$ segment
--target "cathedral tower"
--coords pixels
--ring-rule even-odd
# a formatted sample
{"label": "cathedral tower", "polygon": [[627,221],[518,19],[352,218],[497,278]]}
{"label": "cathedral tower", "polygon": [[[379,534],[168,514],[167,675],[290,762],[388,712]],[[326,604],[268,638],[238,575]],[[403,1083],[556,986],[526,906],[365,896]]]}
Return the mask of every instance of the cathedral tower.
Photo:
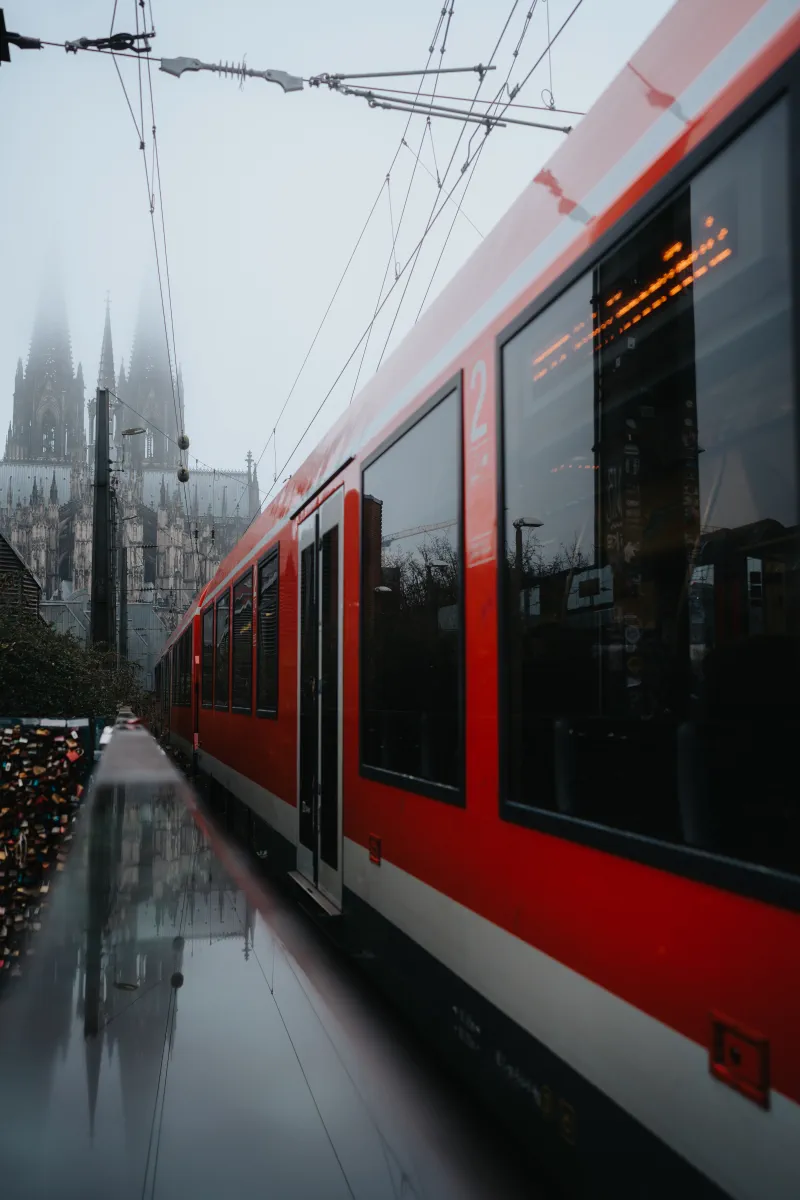
{"label": "cathedral tower", "polygon": [[24,371],[20,359],[16,371],[12,422],[6,440],[5,461],[46,462],[65,464],[84,460],[86,443],[83,413],[84,401],[84,385],[81,365],[74,371],[70,340],[63,298],[58,288],[50,290],[40,301],[29,352],[27,366]]}
{"label": "cathedral tower", "polygon": [[180,375],[170,361],[166,344],[159,297],[151,291],[142,296],[126,381],[120,381],[121,399],[129,408],[123,411],[122,421],[144,426],[147,432],[143,437],[133,439],[130,454],[135,468],[151,467],[173,470],[179,466],[178,437],[181,431],[176,414],[183,411]]}

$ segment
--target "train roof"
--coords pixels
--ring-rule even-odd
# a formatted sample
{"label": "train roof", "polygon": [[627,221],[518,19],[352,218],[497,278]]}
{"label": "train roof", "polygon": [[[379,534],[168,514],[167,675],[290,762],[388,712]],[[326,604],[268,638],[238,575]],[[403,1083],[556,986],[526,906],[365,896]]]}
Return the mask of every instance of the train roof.
{"label": "train roof", "polygon": [[767,57],[777,66],[795,49],[800,37],[798,0],[678,0],[668,13],[434,301],[388,359],[331,427],[222,563],[213,578],[183,616],[167,646],[179,636],[201,604],[232,579],[244,560],[272,541],[288,518],[357,454],[379,441],[382,430],[424,393],[431,394],[452,375],[460,355],[488,327],[510,312],[533,283],[542,292],[651,186],[650,169],[673,147],[678,162],[708,130],[697,131],[716,98],[755,61]]}

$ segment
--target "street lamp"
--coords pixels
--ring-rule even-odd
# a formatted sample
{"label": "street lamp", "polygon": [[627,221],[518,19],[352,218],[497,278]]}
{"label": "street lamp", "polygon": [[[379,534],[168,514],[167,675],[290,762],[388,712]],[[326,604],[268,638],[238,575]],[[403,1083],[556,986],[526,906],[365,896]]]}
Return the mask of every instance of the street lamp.
{"label": "street lamp", "polygon": [[122,436],[127,437],[144,434],[148,431],[143,427],[132,427],[122,431]]}
{"label": "street lamp", "polygon": [[536,517],[528,518],[522,517],[513,521],[513,526],[515,530],[515,563],[519,590],[522,591],[523,571],[523,536],[522,532],[524,528],[529,528],[533,529],[542,527],[544,522]]}
{"label": "street lamp", "polygon": [[431,592],[434,578],[434,570],[446,570],[449,564],[445,561],[440,559],[435,559],[425,563],[426,581],[426,590]]}

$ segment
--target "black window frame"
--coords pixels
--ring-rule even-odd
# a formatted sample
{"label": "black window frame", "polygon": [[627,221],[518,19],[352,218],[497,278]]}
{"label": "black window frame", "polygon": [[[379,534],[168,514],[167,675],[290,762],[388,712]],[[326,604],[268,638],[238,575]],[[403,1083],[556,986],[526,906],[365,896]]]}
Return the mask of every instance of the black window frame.
{"label": "black window frame", "polygon": [[192,708],[193,698],[192,692],[193,688],[194,648],[193,644],[194,626],[194,619],[192,619],[186,631],[186,681],[185,685],[186,693],[186,698],[185,702],[187,707]]}
{"label": "black window frame", "polygon": [[559,299],[583,277],[595,270],[620,244],[641,229],[713,160],[781,100],[787,102],[789,131],[787,152],[788,204],[791,250],[793,322],[793,368],[795,401],[796,469],[800,472],[800,53],[794,55],[659,181],[562,274],[500,331],[495,340],[496,515],[498,531],[496,553],[499,815],[506,822],[536,830],[792,911],[800,911],[800,876],[702,850],[600,825],[580,818],[515,803],[509,799],[508,760],[508,687],[505,658],[506,634],[506,574],[503,564],[505,491],[503,384],[503,348],[522,330]]}
{"label": "black window frame", "polygon": [[191,706],[191,678],[192,656],[192,645],[191,641],[192,629],[191,624],[179,638],[176,646],[178,671],[177,676],[177,697],[176,706],[184,708]]}
{"label": "black window frame", "polygon": [[[280,598],[281,566],[280,543],[276,543],[257,561],[255,575],[254,612],[257,632],[256,641],[255,698],[256,715],[261,718],[277,720],[279,712],[280,698]],[[262,671],[260,606],[261,600],[261,571],[272,565],[274,560],[276,575],[275,630],[275,651],[274,660],[275,688],[275,703],[274,708],[259,705],[259,685]]]}
{"label": "black window frame", "polygon": [[[359,598],[358,659],[359,681],[358,761],[360,776],[365,779],[462,808],[466,808],[466,673],[465,590],[464,454],[463,372],[460,368],[455,374],[391,432],[360,464],[359,495]],[[459,725],[458,784],[452,787],[367,764],[363,757],[364,639],[363,635],[364,591],[363,549],[364,475],[369,468],[437,407],[455,393],[456,398],[457,424],[456,440],[458,452],[457,505],[459,572],[457,593],[458,615],[458,721]]]}
{"label": "black window frame", "polygon": [[[220,592],[214,600],[214,631],[215,635],[214,650],[214,675],[213,706],[215,710],[229,712],[231,697],[231,610],[232,606],[231,588],[228,583]],[[218,615],[219,605],[227,596],[228,630],[227,683],[227,693],[225,702],[220,702],[217,697],[218,675],[217,665],[218,661]]]}
{"label": "black window frame", "polygon": [[[202,709],[212,709],[214,693],[214,664],[215,640],[215,618],[216,608],[212,602],[201,614],[200,631],[201,644],[200,649],[200,685],[201,705]],[[210,656],[211,660],[210,683],[210,697],[207,701],[204,697],[205,670],[206,662],[205,628],[204,630],[205,618],[211,614],[211,639]]]}
{"label": "black window frame", "polygon": [[[233,582],[230,589],[230,668],[229,672],[230,682],[230,710],[235,713],[247,715],[252,715],[253,709],[253,693],[255,680],[253,668],[253,633],[252,624],[255,614],[253,567],[252,562]],[[235,634],[234,626],[235,608],[235,596],[236,588],[249,577],[250,581],[251,617],[251,629],[249,641],[250,661],[250,700],[248,705],[234,704],[234,660]]]}
{"label": "black window frame", "polygon": [[186,703],[185,695],[186,691],[186,636],[185,632],[179,637],[177,645],[178,661],[178,707],[185,707]]}

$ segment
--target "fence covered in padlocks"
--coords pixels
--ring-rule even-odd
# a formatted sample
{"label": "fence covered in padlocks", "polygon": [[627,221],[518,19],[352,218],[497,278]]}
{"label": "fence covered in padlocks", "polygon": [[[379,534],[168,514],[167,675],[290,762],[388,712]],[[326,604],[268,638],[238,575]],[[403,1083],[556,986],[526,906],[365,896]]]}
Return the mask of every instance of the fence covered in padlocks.
{"label": "fence covered in padlocks", "polygon": [[26,959],[35,952],[35,940],[31,935],[40,927],[42,910],[47,905],[53,879],[63,869],[72,837],[72,827],[88,778],[104,723],[90,718],[59,720],[0,718],[0,997],[9,980],[24,973]]}

